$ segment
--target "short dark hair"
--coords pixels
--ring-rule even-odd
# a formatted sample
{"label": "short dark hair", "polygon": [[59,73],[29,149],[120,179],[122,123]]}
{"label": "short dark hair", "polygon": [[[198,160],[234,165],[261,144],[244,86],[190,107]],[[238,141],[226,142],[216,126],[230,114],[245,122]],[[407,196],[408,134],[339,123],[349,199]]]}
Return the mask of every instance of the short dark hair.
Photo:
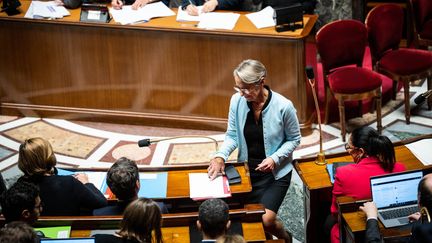
{"label": "short dark hair", "polygon": [[39,241],[37,236],[35,232],[31,226],[24,222],[20,221],[15,221],[10,223],[9,223],[4,227],[0,229],[0,243],[8,243],[12,242],[17,243],[35,243]]}
{"label": "short dark hair", "polygon": [[0,203],[2,208],[2,212],[4,216],[6,222],[16,221],[21,219],[22,212],[27,209],[32,212],[35,209],[36,199],[39,195],[39,188],[35,185],[29,182],[23,180],[19,180],[1,195]]}
{"label": "short dark hair", "polygon": [[139,180],[139,171],[136,162],[125,157],[121,157],[112,165],[107,174],[107,184],[110,189],[115,196],[120,200],[129,200],[134,198],[137,196],[136,187],[137,180]]}
{"label": "short dark hair", "polygon": [[216,238],[224,234],[226,230],[226,226],[229,220],[229,208],[227,204],[223,200],[219,199],[208,199],[202,203],[199,207],[199,214],[198,218],[201,225],[202,231],[208,236],[212,238]]}

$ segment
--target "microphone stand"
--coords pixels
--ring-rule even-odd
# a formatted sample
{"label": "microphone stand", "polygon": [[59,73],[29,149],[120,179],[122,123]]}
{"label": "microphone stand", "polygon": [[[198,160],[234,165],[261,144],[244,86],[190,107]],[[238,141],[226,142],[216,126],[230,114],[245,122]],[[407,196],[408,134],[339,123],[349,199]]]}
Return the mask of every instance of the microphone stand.
{"label": "microphone stand", "polygon": [[182,138],[205,138],[211,140],[215,143],[215,151],[218,151],[218,147],[219,145],[217,140],[213,138],[208,136],[198,135],[185,135],[181,136],[176,136],[164,138],[154,139],[145,139],[138,141],[139,148],[140,147],[144,147],[148,146],[152,143],[156,143],[162,141],[177,139]]}
{"label": "microphone stand", "polygon": [[321,122],[320,111],[317,95],[315,89],[315,85],[316,83],[314,78],[313,69],[312,67],[307,67],[306,69],[308,81],[311,87],[314,100],[317,117],[319,129],[320,137],[319,135],[320,143],[320,148],[319,152],[315,161],[315,164],[320,165],[326,165],[327,163],[323,149],[322,132]]}

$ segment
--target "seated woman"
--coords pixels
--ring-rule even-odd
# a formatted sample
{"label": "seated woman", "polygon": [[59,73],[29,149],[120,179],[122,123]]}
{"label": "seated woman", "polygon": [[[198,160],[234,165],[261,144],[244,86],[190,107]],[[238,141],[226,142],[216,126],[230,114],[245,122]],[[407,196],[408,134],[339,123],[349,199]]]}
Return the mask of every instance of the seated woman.
{"label": "seated woman", "polygon": [[96,243],[135,243],[139,242],[158,243],[162,243],[161,222],[161,213],[158,204],[150,199],[145,198],[141,198],[134,201],[128,205],[124,212],[122,221],[120,225],[120,230],[113,235],[103,234],[98,234],[94,235]]}
{"label": "seated woman", "polygon": [[[333,188],[331,211],[332,215],[337,218],[338,208],[337,210],[336,198],[340,196],[348,196],[357,200],[371,198],[370,183],[370,177],[395,172],[400,172],[405,170],[405,166],[401,163],[395,161],[395,156],[394,147],[391,141],[385,136],[379,135],[377,131],[369,127],[361,127],[353,131],[348,142],[345,146],[346,150],[352,157],[355,163],[338,168],[335,177]],[[331,242],[339,242],[339,225],[337,222],[331,230]]]}
{"label": "seated woman", "polygon": [[199,15],[199,11],[197,7],[202,5],[202,12],[207,13],[207,12],[211,12],[217,9],[220,10],[241,10],[241,5],[242,1],[240,0],[182,0],[182,9],[185,9],[189,15],[191,15],[195,16]]}
{"label": "seated woman", "polygon": [[24,141],[19,148],[18,167],[25,174],[19,179],[33,183],[39,186],[40,192],[40,198],[44,205],[41,215],[52,216],[82,215],[84,214],[91,215],[93,209],[106,206],[107,202],[104,196],[93,184],[89,183],[87,175],[82,173],[72,176],[60,176],[55,173],[56,158],[50,143],[42,138],[32,138]]}

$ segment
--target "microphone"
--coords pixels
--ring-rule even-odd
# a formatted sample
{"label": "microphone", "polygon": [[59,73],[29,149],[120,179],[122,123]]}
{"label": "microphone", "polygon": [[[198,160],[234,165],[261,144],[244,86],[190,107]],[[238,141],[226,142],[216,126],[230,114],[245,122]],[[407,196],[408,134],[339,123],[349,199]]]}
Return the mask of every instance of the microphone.
{"label": "microphone", "polygon": [[218,151],[218,147],[219,145],[217,140],[211,137],[202,135],[184,135],[182,136],[177,136],[169,137],[165,138],[153,139],[146,138],[138,141],[138,146],[141,147],[147,147],[154,143],[156,143],[162,141],[177,139],[182,138],[205,138],[211,140],[215,145],[215,151]]}
{"label": "microphone", "polygon": [[309,83],[311,87],[314,100],[317,117],[319,129],[320,137],[319,135],[320,141],[320,150],[315,161],[316,165],[324,165],[328,163],[325,159],[325,155],[323,149],[322,132],[321,123],[320,110],[318,102],[317,94],[316,93],[315,86],[316,82],[314,76],[314,72],[313,67],[307,65],[306,70],[306,75]]}
{"label": "microphone", "polygon": [[432,95],[432,89],[430,90],[429,90],[421,94],[414,99],[414,102],[418,105],[419,105],[423,104],[430,95]]}

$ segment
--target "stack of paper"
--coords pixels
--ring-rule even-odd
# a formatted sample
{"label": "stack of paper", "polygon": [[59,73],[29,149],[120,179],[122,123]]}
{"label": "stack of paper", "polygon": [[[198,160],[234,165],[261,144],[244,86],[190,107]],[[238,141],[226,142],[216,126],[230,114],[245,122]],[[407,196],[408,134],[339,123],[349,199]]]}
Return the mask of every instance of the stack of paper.
{"label": "stack of paper", "polygon": [[34,18],[62,18],[65,16],[69,16],[70,14],[68,10],[64,7],[63,6],[59,6],[53,1],[44,2],[40,1],[32,1],[24,17],[33,19]]}
{"label": "stack of paper", "polygon": [[110,7],[110,12],[115,21],[120,23],[124,25],[142,22],[148,22],[152,18],[159,17],[172,16],[176,14],[164,4],[164,3],[160,1],[155,3],[147,4],[141,8],[134,10],[129,6],[123,6],[122,9],[117,10]]}
{"label": "stack of paper", "polygon": [[237,21],[240,15],[241,14],[231,13],[221,13],[211,12],[213,13],[208,13],[200,15],[200,21],[198,25],[198,28],[209,29],[224,29],[231,30],[234,28]]}
{"label": "stack of paper", "polygon": [[207,173],[189,173],[189,177],[190,197],[195,200],[201,200],[211,198],[221,198],[230,197],[231,195],[229,184],[226,176],[220,176],[214,179],[215,180],[210,180]]}
{"label": "stack of paper", "polygon": [[258,12],[247,14],[246,16],[258,29],[268,27],[275,26],[275,21],[274,16],[275,12],[273,8],[270,6],[267,7]]}
{"label": "stack of paper", "polygon": [[405,146],[425,165],[431,165],[432,163],[432,154],[430,150],[432,147],[432,139],[423,139],[406,145]]}

